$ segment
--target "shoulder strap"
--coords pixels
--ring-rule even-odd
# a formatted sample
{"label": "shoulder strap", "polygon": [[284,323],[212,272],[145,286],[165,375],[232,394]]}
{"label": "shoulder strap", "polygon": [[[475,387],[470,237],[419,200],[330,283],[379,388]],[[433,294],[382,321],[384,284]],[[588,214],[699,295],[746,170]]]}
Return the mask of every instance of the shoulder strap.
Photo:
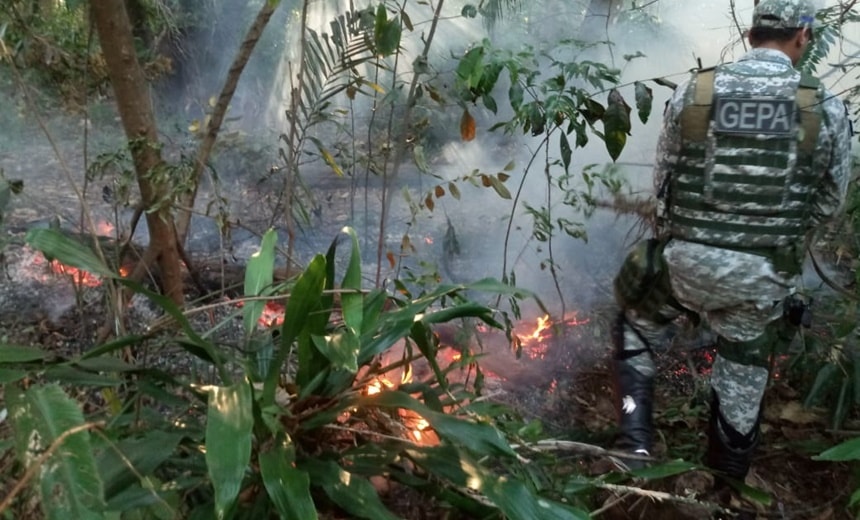
{"label": "shoulder strap", "polygon": [[706,139],[711,117],[712,101],[714,88],[715,68],[701,69],[696,73],[692,103],[684,107],[680,116],[681,136],[684,141],[702,142]]}
{"label": "shoulder strap", "polygon": [[801,112],[800,116],[802,135],[798,147],[802,152],[809,153],[814,152],[820,130],[822,118],[821,100],[819,94],[819,89],[821,82],[817,78],[804,74],[801,78],[796,98],[797,105]]}

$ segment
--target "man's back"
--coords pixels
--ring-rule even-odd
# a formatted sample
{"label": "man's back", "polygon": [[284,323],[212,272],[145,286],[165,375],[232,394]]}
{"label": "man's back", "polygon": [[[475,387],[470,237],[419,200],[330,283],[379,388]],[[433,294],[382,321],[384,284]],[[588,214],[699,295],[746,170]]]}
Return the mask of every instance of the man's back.
{"label": "man's back", "polygon": [[[669,211],[677,217],[699,216],[703,226],[688,237],[673,236],[666,248],[665,257],[670,266],[673,287],[682,301],[702,310],[721,306],[722,294],[733,299],[742,296],[749,301],[771,302],[783,299],[791,293],[795,283],[795,273],[779,272],[766,257],[741,251],[754,246],[755,235],[746,235],[736,243],[721,247],[719,240],[709,240],[708,227],[722,219],[732,225],[754,217],[744,216],[743,207],[755,207],[757,187],[735,185],[714,191],[713,187],[695,186],[691,190],[700,190],[699,200],[687,201],[686,208],[679,207],[676,194],[669,188]],[[835,212],[844,196],[850,172],[848,161],[849,132],[844,106],[824,89],[820,89],[815,97],[821,104],[820,130],[811,146],[811,170],[816,183],[804,218],[797,221],[815,224]],[[714,98],[755,99],[763,95],[793,97],[801,78],[788,57],[780,51],[769,49],[753,49],[737,62],[720,67],[715,71],[711,88]],[[696,103],[696,80],[682,83],[668,104],[658,151],[655,185],[673,185],[676,192],[691,183],[678,187],[678,182],[689,169],[690,158],[685,157],[685,132],[682,122],[684,109]],[[713,193],[722,193],[728,199],[734,198],[738,211],[708,212],[693,202],[711,201]],[[777,154],[768,152],[766,143],[762,149],[744,152],[728,149],[722,151],[723,156],[757,153],[770,160]],[[755,171],[756,167],[742,165],[743,157],[725,161],[741,174]],[[754,125],[756,114],[770,114],[771,107],[747,113],[746,124]],[[730,106],[723,111],[730,124],[742,116]],[[715,142],[712,126],[706,143],[701,143],[713,156]],[[709,181],[714,179],[714,159],[710,157],[705,174]],[[761,123],[775,125],[772,115]],[[778,210],[773,216],[782,218],[787,212]],[[768,236],[767,228],[755,227]],[[797,193],[797,187],[790,187],[787,191]],[[731,200],[718,201],[728,206]]]}

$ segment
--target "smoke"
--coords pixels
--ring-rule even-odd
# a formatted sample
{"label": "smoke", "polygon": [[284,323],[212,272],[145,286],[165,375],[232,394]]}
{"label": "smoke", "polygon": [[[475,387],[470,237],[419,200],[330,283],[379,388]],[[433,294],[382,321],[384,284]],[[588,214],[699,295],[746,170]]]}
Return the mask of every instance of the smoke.
{"label": "smoke", "polygon": [[[410,156],[392,190],[393,204],[383,248],[400,257],[404,234],[414,247],[403,260],[413,276],[437,268],[445,279],[459,281],[515,275],[518,285],[533,290],[556,312],[562,295],[568,309],[587,309],[611,300],[609,282],[638,231],[636,219],[600,210],[588,218],[561,204],[561,193],[546,190],[545,157],[540,136],[488,130],[493,123],[510,116],[504,73],[496,93],[500,113],[493,114],[480,104],[466,106],[478,122],[477,138],[469,143],[459,139],[459,122],[463,109],[451,89],[457,58],[487,37],[495,47],[520,52],[526,47],[558,53],[562,39],[586,37],[613,42],[558,58],[593,60],[621,70],[621,94],[634,106],[633,81],[643,81],[654,91],[653,108],[647,123],[639,122],[634,109],[631,135],[617,163],[613,164],[601,140],[592,134],[586,147],[574,149],[570,171],[583,188],[581,172],[614,167],[630,181],[630,191],[644,195],[651,191],[651,170],[662,108],[672,91],[653,82],[656,77],[680,83],[691,68],[736,59],[745,51],[741,35],[752,17],[751,2],[738,2],[735,14],[726,2],[636,2],[646,6],[633,9],[628,2],[610,20],[591,8],[610,2],[545,0],[524,3],[487,28],[480,18],[460,17],[461,6],[447,5],[430,46],[428,62],[433,73],[420,79],[438,89],[442,101],[432,101],[426,88],[412,118],[425,125],[421,133],[409,134],[424,152],[429,174],[420,173]],[[285,132],[290,78],[296,71],[299,11],[284,3],[273,17],[240,82],[223,134],[226,139],[212,165],[222,184],[217,194],[211,184],[198,201],[201,209],[222,198],[249,229],[234,231],[234,249],[241,262],[270,222],[245,218],[249,212],[281,212],[277,197],[278,134]],[[203,121],[210,109],[208,98],[217,95],[240,43],[259,6],[257,2],[230,0],[208,4],[207,22],[182,35],[183,45],[175,58],[176,72],[156,85],[161,111],[159,117],[172,159],[194,150],[197,140],[187,130],[194,120]],[[376,214],[381,203],[381,178],[363,163],[340,178],[316,156],[307,155],[300,173],[316,199],[306,205],[309,221],[299,228],[300,260],[325,248],[344,224],[354,225],[361,233],[368,273],[376,272]],[[375,110],[372,97],[359,95],[351,102],[343,96],[331,101],[334,124],[320,125],[313,136],[330,145],[339,164],[351,163],[351,145],[336,149],[334,142],[354,142],[359,150],[373,150],[379,164],[385,160],[384,142],[367,132],[371,122],[383,128],[388,114]],[[405,30],[397,80],[409,83],[414,58],[420,54],[429,35],[432,5],[410,2],[405,4],[414,31]],[[533,238],[533,220],[525,211],[525,206],[552,208],[553,216],[583,223],[588,242],[557,233],[551,244]],[[348,0],[311,2],[310,26],[320,33],[330,32],[329,22],[352,6]],[[405,87],[391,89],[392,77],[369,67],[360,72],[385,90],[377,101],[403,101]],[[476,173],[495,175],[501,172],[510,177],[504,185],[519,200],[516,206],[479,182],[472,184]],[[101,123],[88,136],[106,151],[119,144],[117,129]],[[857,54],[856,28],[851,27],[831,62],[839,62]],[[444,197],[434,197],[434,210],[413,211],[438,186],[445,189]],[[826,80],[845,89],[855,79],[837,73]],[[382,259],[384,277],[404,276],[404,271]],[[82,132],[64,130],[71,147],[78,146]],[[559,159],[558,140],[548,143],[550,160]],[[8,174],[17,174],[22,168],[2,156]],[[55,170],[32,172],[32,177],[58,176]],[[607,92],[594,89],[595,99],[605,105]],[[213,219],[206,218],[204,228],[217,234]],[[458,201],[447,184],[454,183],[461,193]],[[556,178],[563,170],[556,164],[549,170]],[[357,199],[353,214],[348,199]],[[217,238],[197,243],[220,244]],[[403,15],[389,10],[388,17]],[[372,4],[356,2],[354,8]]]}

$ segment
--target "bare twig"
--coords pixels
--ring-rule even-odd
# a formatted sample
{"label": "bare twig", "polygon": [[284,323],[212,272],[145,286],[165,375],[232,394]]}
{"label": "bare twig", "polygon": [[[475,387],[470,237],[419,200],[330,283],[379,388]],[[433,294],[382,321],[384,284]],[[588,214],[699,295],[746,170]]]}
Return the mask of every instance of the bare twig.
{"label": "bare twig", "polygon": [[[182,197],[181,205],[189,208],[193,206],[202,173],[213,149],[229,105],[235,93],[240,78],[249,59],[265,28],[278,5],[277,2],[265,1],[248,31],[231,66],[206,130],[206,134],[199,148],[192,170],[192,190]],[[191,215],[190,211],[181,211],[177,221],[177,240],[179,244],[183,244],[187,236]]]}
{"label": "bare twig", "polygon": [[[408,143],[405,135],[399,135],[395,141],[392,162],[392,170],[390,174],[385,176],[383,180],[383,198],[381,206],[380,222],[377,249],[377,270],[375,280],[376,285],[380,285],[381,277],[381,267],[383,263],[386,228],[386,222],[390,208],[391,198],[387,193],[397,176],[402,165]],[[406,133],[411,123],[412,110],[416,102],[420,74],[413,73],[406,101],[406,106],[400,121]],[[429,32],[424,40],[425,44],[419,59],[427,60],[432,44],[445,0],[438,0]]]}
{"label": "bare twig", "polygon": [[[730,10],[733,21],[736,28],[745,52],[747,51],[746,41],[744,37],[744,32],[739,22],[736,9],[735,0],[730,0]],[[755,1],[756,5],[759,2]]]}
{"label": "bare twig", "polygon": [[[594,486],[610,491],[623,494],[641,497],[660,502],[664,501],[690,505],[702,508],[712,513],[719,512],[727,513],[731,514],[731,511],[717,504],[710,502],[698,500],[694,498],[680,496],[665,492],[644,489],[633,486],[618,485],[594,481]],[[597,512],[592,512],[592,516],[596,516],[605,511],[605,508]]]}
{"label": "bare twig", "polygon": [[84,424],[71,428],[62,433],[58,438],[54,440],[47,450],[40,455],[27,469],[24,475],[15,485],[10,493],[0,503],[0,513],[7,510],[17,495],[21,493],[43,465],[59,448],[70,436],[86,431],[104,427],[105,421],[99,421]]}

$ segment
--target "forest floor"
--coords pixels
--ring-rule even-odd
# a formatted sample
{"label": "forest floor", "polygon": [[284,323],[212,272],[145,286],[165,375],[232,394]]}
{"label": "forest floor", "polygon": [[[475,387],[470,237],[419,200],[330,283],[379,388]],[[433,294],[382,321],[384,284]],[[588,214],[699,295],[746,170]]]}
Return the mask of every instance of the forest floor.
{"label": "forest floor", "polygon": [[[484,345],[486,356],[482,365],[488,376],[486,388],[500,402],[508,405],[526,421],[539,419],[548,438],[611,447],[615,421],[609,360],[608,333],[612,308],[606,307],[561,324],[538,343],[530,344],[520,357],[500,346],[499,338],[489,336]],[[847,506],[856,487],[855,470],[848,464],[813,461],[812,456],[835,444],[858,434],[860,423],[852,415],[840,432],[830,429],[828,409],[802,407],[803,396],[786,374],[790,368],[780,365],[766,397],[762,444],[755,456],[747,484],[767,494],[770,504],[748,501],[732,504],[737,510],[753,511],[759,519],[838,520],[854,518]],[[661,370],[656,392],[655,421],[657,444],[654,455],[658,463],[681,458],[694,464],[702,459],[707,440],[707,377],[712,352],[707,346],[698,348],[676,347],[658,356]],[[1,303],[17,302],[18,312],[0,312],[3,340],[12,344],[33,344],[57,352],[76,353],[88,348],[104,314],[98,303],[70,306],[65,312],[50,314],[34,303],[31,309],[22,303],[63,298],[59,283],[32,282],[25,288],[10,285],[21,272],[12,264],[10,277],[0,279]],[[714,500],[709,493],[710,477],[700,472],[653,480],[611,479],[627,487],[592,495],[595,518],[622,519],[686,519],[709,518],[704,507],[679,503],[677,497],[706,502]],[[451,517],[449,509],[392,482],[384,487],[383,498],[392,510],[407,520],[439,520]],[[606,457],[561,449],[556,453],[559,465],[600,478],[618,472]],[[664,492],[677,498],[657,500],[648,492]],[[327,518],[349,518],[333,514]],[[10,259],[19,258],[13,250]]]}

